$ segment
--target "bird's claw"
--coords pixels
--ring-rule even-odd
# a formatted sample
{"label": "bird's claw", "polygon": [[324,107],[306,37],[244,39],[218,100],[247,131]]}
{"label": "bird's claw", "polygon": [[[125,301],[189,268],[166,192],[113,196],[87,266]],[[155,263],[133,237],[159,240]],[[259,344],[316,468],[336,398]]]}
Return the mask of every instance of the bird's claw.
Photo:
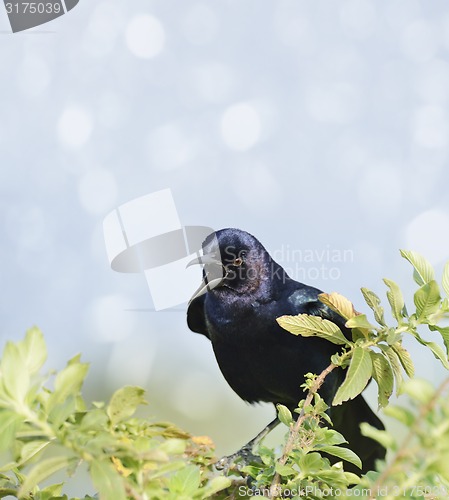
{"label": "bird's claw", "polygon": [[227,456],[222,457],[215,465],[216,470],[224,471],[225,475],[232,471],[238,471],[240,472],[242,468],[249,465],[250,463],[259,462],[261,461],[260,457],[256,455],[252,452],[252,448],[248,447],[243,447],[235,453]]}

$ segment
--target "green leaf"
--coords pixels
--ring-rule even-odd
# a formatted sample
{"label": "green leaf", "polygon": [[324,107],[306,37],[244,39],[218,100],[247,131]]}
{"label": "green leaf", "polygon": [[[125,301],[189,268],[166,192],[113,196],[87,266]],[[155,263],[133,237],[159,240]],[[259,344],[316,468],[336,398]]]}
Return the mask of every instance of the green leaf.
{"label": "green leaf", "polygon": [[4,451],[8,450],[16,438],[16,433],[20,428],[23,422],[23,417],[12,411],[8,410],[2,410],[0,413],[0,451]]}
{"label": "green leaf", "polygon": [[347,443],[347,441],[342,434],[332,429],[326,429],[323,434],[323,438],[325,443],[328,445],[337,445],[345,443]]}
{"label": "green leaf", "polygon": [[353,317],[357,314],[352,303],[345,297],[336,292],[332,292],[331,294],[323,293],[319,294],[318,297],[321,302],[326,305],[331,309],[347,320]]}
{"label": "green leaf", "polygon": [[363,391],[372,375],[372,364],[369,350],[359,347],[355,347],[345,379],[337,391],[332,404],[337,405],[354,398]]}
{"label": "green leaf", "polygon": [[93,484],[98,491],[101,500],[107,500],[111,499],[118,500],[126,500],[126,497],[124,485],[124,481],[117,470],[116,471],[110,463],[105,461],[95,460],[90,463],[90,472]]}
{"label": "green leaf", "polygon": [[311,452],[304,455],[299,459],[298,464],[300,468],[304,473],[308,473],[322,470],[324,461],[323,457],[319,453],[315,452]]}
{"label": "green leaf", "polygon": [[159,451],[160,450],[170,455],[179,455],[185,452],[187,444],[186,440],[175,438],[170,438],[163,441],[159,447]]}
{"label": "green leaf", "polygon": [[217,476],[212,479],[205,487],[200,489],[201,494],[200,499],[206,499],[211,498],[217,493],[231,486],[232,482],[229,478],[222,476]]}
{"label": "green leaf", "polygon": [[291,466],[283,465],[279,463],[277,463],[275,467],[276,472],[282,476],[284,477],[286,476],[290,476],[295,475],[298,473]]}
{"label": "green leaf", "polygon": [[362,435],[373,439],[378,442],[388,450],[395,450],[396,446],[396,443],[394,439],[387,431],[378,429],[365,422],[360,424],[360,428]]}
{"label": "green leaf", "polygon": [[[343,473],[343,471],[335,469],[330,469],[326,470],[323,470],[316,474],[316,478],[324,482],[325,483],[330,484],[335,483],[342,480],[342,478],[348,473]],[[313,498],[315,500],[315,498],[321,498],[319,497],[310,497],[308,498]],[[357,477],[356,475],[353,476]]]}
{"label": "green leaf", "polygon": [[418,319],[418,321],[425,319],[431,314],[435,312],[438,309],[440,301],[440,295],[439,288],[437,282],[433,280],[419,288],[414,295],[414,301],[416,308]]}
{"label": "green leaf", "polygon": [[381,303],[380,299],[375,293],[368,289],[363,287],[361,290],[364,298],[367,304],[373,311],[375,319],[381,326],[386,326],[384,315],[384,308],[380,305]]}
{"label": "green leaf", "polygon": [[435,390],[431,383],[425,380],[421,379],[412,379],[407,381],[404,385],[404,392],[414,399],[418,401],[424,405],[428,404],[434,396]]}
{"label": "green leaf", "polygon": [[358,328],[362,329],[371,330],[375,329],[375,328],[368,320],[365,314],[360,314],[358,315],[353,317],[346,322],[345,326],[348,328]]}
{"label": "green leaf", "polygon": [[390,405],[384,409],[384,414],[390,417],[394,418],[408,427],[411,427],[416,418],[414,414],[409,410],[403,407],[395,405]]}
{"label": "green leaf", "polygon": [[402,320],[402,314],[404,306],[404,299],[401,291],[398,285],[393,281],[385,278],[383,281],[387,285],[389,289],[387,292],[387,298],[390,304],[392,313],[396,320],[399,322]]}
{"label": "green leaf", "polygon": [[25,399],[30,383],[30,376],[27,368],[25,364],[23,356],[18,346],[11,342],[7,342],[2,355],[0,372],[2,375],[2,382],[5,393],[14,401],[22,405]]}
{"label": "green leaf", "polygon": [[402,333],[400,330],[399,332],[397,328],[388,328],[387,332],[386,341],[390,346],[402,340]]}
{"label": "green leaf", "polygon": [[441,334],[446,350],[447,355],[449,356],[449,327],[441,327],[433,325],[429,325],[429,329],[432,331],[437,331]]}
{"label": "green leaf", "polygon": [[276,405],[278,412],[278,417],[281,422],[288,427],[293,423],[293,419],[291,411],[285,406],[280,404]]}
{"label": "green leaf", "polygon": [[440,345],[433,342],[426,341],[420,337],[420,335],[416,332],[410,332],[416,339],[421,344],[429,348],[432,352],[435,358],[440,360],[443,365],[446,369],[449,369],[449,363],[448,358],[443,349]]}
{"label": "green leaf", "polygon": [[348,344],[349,343],[337,325],[331,321],[315,316],[310,316],[306,314],[301,314],[297,316],[284,316],[277,318],[277,321],[281,327],[295,335],[300,335],[304,337],[318,336],[338,345]]}
{"label": "green leaf", "polygon": [[50,441],[35,440],[37,441],[31,441],[24,444],[21,450],[20,456],[20,460],[18,464],[19,466],[23,465],[31,459],[33,458],[50,444]]}
{"label": "green leaf", "polygon": [[[157,469],[154,469],[154,471],[148,472],[148,478],[152,480],[156,479],[169,473],[183,469],[185,466],[185,462],[180,460],[176,461],[173,461],[162,465],[158,465]],[[165,461],[168,460],[168,456],[165,454]]]}
{"label": "green leaf", "polygon": [[76,412],[76,399],[74,395],[70,395],[61,403],[53,406],[51,410],[48,414],[48,419],[54,426],[58,427],[67,420],[69,416]]}
{"label": "green leaf", "polygon": [[320,448],[319,452],[325,452],[331,455],[342,459],[355,465],[361,469],[362,467],[362,463],[360,459],[352,450],[338,446],[325,446]]}
{"label": "green leaf", "polygon": [[39,500],[68,500],[68,497],[66,495],[62,496],[62,490],[64,486],[64,483],[61,483],[57,484],[51,485],[40,491]]}
{"label": "green leaf", "polygon": [[178,472],[170,478],[169,485],[170,492],[175,493],[182,495],[188,496],[192,496],[196,493],[200,486],[201,480],[200,472],[199,468],[193,465],[189,465],[178,471]]}
{"label": "green leaf", "polygon": [[24,360],[30,374],[32,375],[36,373],[41,369],[47,358],[47,349],[43,334],[37,327],[33,327],[26,332],[25,339],[19,343],[19,348],[23,354]]}
{"label": "green leaf", "polygon": [[47,406],[47,411],[49,414],[55,406],[65,402],[70,396],[76,397],[80,391],[88,370],[88,364],[82,363],[79,362],[79,356],[69,361],[66,367],[62,371],[57,374],[55,381],[55,389],[48,399]]}
{"label": "green leaf", "polygon": [[434,271],[431,265],[423,256],[418,253],[411,251],[404,250],[400,250],[401,255],[411,263],[414,268],[413,278],[418,285],[421,286],[426,284],[433,280],[434,280]]}
{"label": "green leaf", "polygon": [[445,292],[447,297],[449,297],[449,260],[445,265],[443,273],[442,282],[442,286]]}
{"label": "green leaf", "polygon": [[385,346],[379,343],[379,347],[383,352],[387,358],[393,370],[394,377],[396,385],[396,395],[400,395],[403,380],[401,364],[398,356],[394,350],[389,346]]}
{"label": "green leaf", "polygon": [[78,428],[81,431],[102,430],[106,428],[108,423],[109,419],[103,410],[99,409],[93,409],[84,414]]}
{"label": "green leaf", "polygon": [[390,364],[386,358],[382,354],[370,351],[371,360],[372,360],[373,371],[372,375],[378,386],[378,403],[379,407],[384,407],[388,405],[389,399],[393,391],[394,383],[394,375]]}
{"label": "green leaf", "polygon": [[394,344],[393,343],[392,348],[397,355],[406,373],[410,378],[414,377],[415,371],[414,364],[410,355],[408,351],[403,347],[401,343],[398,342]]}
{"label": "green leaf", "polygon": [[115,392],[112,396],[106,411],[109,418],[113,426],[122,421],[127,419],[133,415],[139,405],[146,404],[144,397],[145,393],[145,390],[139,387],[129,386],[125,386]]}
{"label": "green leaf", "polygon": [[57,456],[42,460],[35,466],[31,470],[27,475],[18,493],[19,498],[28,495],[34,487],[58,471],[69,466],[74,459],[70,459],[67,457]]}

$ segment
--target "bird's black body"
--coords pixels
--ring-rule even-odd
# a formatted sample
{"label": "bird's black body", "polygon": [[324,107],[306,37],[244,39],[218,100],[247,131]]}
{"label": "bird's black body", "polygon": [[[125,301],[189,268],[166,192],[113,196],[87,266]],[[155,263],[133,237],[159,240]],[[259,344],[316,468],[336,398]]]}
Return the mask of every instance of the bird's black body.
{"label": "bird's black body", "polygon": [[[335,322],[346,335],[351,334],[344,326],[345,320],[319,301],[318,296],[321,291],[291,279],[254,237],[245,232],[235,229],[224,229],[207,239],[203,246],[205,255],[213,256],[204,268],[205,281],[217,265],[222,267],[224,275],[212,289],[203,289],[203,293],[193,298],[189,306],[187,318],[189,328],[208,337],[223,375],[234,391],[243,399],[251,403],[262,401],[282,404],[293,410],[305,395],[301,386],[307,372],[319,374],[330,364],[330,356],[338,351],[338,346],[321,338],[295,336],[280,327],[275,319],[281,316],[305,313],[322,317]],[[365,469],[373,467],[375,458],[381,458],[384,454],[382,449],[372,441],[361,436],[358,426],[363,420],[379,428],[384,427],[368,406],[361,395],[339,407],[332,408],[331,414],[336,428],[349,440],[352,447],[365,461]],[[344,376],[343,370],[334,370],[326,379],[320,393],[329,405]]]}

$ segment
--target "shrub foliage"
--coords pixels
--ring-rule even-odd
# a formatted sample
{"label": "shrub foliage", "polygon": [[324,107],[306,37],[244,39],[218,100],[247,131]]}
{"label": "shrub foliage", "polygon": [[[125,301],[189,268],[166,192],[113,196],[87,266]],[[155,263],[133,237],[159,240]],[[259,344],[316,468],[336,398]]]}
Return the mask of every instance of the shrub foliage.
{"label": "shrub foliage", "polygon": [[[400,287],[393,280],[385,279],[386,296],[392,319],[387,318],[381,299],[371,290],[362,287],[363,297],[371,311],[369,315],[357,312],[351,302],[337,293],[322,294],[319,299],[346,319],[353,338],[347,339],[336,325],[325,319],[304,315],[279,317],[279,324],[294,335],[323,337],[341,347],[341,352],[330,359],[328,367],[320,374],[309,374],[304,382],[305,397],[294,415],[285,407],[278,405],[279,418],[286,429],[286,441],[281,449],[271,449],[261,444],[257,450],[257,459],[249,464],[238,464],[224,475],[216,472],[213,442],[206,436],[192,436],[170,423],[149,421],[135,416],[136,409],[145,403],[143,388],[127,386],[116,391],[108,403],[84,401],[81,390],[89,367],[77,356],[71,359],[62,371],[44,374],[43,367],[48,353],[42,333],[36,328],[29,329],[22,341],[6,343],[0,364],[0,497],[43,500],[68,498],[64,491],[65,482],[53,484],[52,477],[63,470],[65,477],[75,475],[81,466],[87,468],[92,482],[92,496],[86,495],[81,498],[154,500],[164,499],[245,498],[260,495],[275,498],[443,498],[449,497],[449,378],[437,388],[425,381],[414,378],[414,362],[402,342],[406,335],[429,351],[448,370],[449,334],[449,262],[445,267],[440,285],[436,280],[432,266],[420,254],[401,250],[401,255],[413,266],[413,279],[417,286],[412,305],[406,305]],[[387,461],[377,463],[377,470],[362,476],[344,470],[343,462],[329,463],[328,454],[360,467],[360,458],[347,447],[344,436],[333,430],[326,405],[319,395],[319,389],[325,378],[336,367],[346,368],[346,376],[331,404],[339,405],[361,393],[371,378],[377,386],[379,408],[404,428],[403,434],[377,430],[364,424],[362,430],[388,449]],[[400,395],[399,404],[392,405],[388,402],[393,393]]]}

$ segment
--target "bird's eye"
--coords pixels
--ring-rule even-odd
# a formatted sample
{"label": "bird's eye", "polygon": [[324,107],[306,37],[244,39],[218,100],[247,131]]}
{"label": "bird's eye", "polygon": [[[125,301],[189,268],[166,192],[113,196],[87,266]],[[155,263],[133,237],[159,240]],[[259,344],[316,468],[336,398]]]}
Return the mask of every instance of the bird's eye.
{"label": "bird's eye", "polygon": [[243,262],[243,259],[240,257],[239,257],[235,259],[233,263],[236,266],[241,266]]}

